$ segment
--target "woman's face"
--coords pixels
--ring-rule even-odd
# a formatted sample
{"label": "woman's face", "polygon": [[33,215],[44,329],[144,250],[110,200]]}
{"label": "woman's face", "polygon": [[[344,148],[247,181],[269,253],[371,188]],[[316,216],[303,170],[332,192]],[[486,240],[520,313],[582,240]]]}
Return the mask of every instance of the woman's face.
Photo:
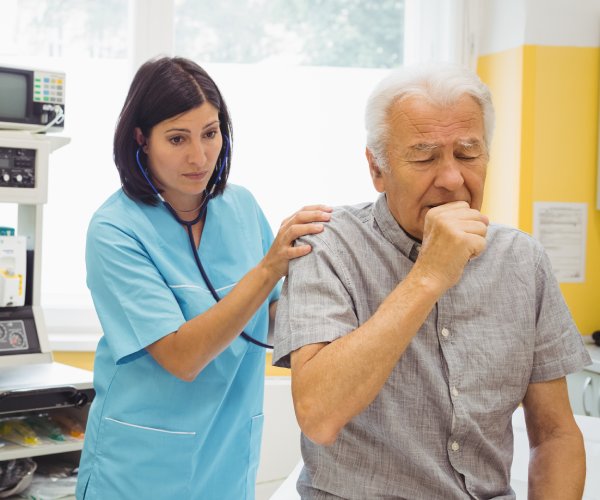
{"label": "woman's face", "polygon": [[177,210],[189,210],[198,207],[202,195],[213,172],[222,146],[223,139],[220,133],[218,111],[212,104],[206,102],[198,107],[163,121],[154,126],[143,148],[148,158],[148,167],[157,187],[163,190],[162,195]]}

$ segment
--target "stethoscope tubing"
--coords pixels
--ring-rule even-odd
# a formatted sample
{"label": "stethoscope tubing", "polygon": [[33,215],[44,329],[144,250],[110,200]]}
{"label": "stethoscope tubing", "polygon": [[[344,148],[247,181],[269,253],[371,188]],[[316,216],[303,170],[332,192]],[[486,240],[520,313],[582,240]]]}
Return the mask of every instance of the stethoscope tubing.
{"label": "stethoscope tubing", "polygon": [[[229,141],[225,135],[223,135],[226,147],[225,152],[219,166],[218,174],[210,190],[207,188],[204,193],[204,199],[197,217],[190,221],[185,221],[181,219],[173,208],[160,194],[151,181],[145,169],[142,165],[139,157],[141,148],[139,146],[136,152],[136,161],[145,179],[162,203],[175,219],[179,223],[185,226],[187,231],[189,242],[196,265],[203,279],[215,301],[219,302],[221,298],[216,291],[203,266],[197,249],[194,240],[192,227],[202,219],[207,211],[208,203],[213,196],[214,190],[221,176],[224,166],[223,158],[226,158],[229,150]],[[252,337],[243,330],[239,335],[249,342],[265,349],[273,349],[273,346],[262,342]]]}
{"label": "stethoscope tubing", "polygon": [[[200,272],[204,281],[216,302],[220,302],[221,298],[216,291],[203,266],[194,241],[192,229],[193,223],[181,221],[186,227],[194,258],[198,269]],[[272,350],[273,346],[262,342],[252,337],[244,331],[239,334],[246,340],[260,347]],[[208,203],[206,203],[201,211],[202,212],[207,210]]]}

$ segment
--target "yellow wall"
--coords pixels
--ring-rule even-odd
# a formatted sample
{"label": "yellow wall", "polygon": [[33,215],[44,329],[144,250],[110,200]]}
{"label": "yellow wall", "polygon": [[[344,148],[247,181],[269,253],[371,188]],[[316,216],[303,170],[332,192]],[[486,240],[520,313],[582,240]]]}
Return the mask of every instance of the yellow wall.
{"label": "yellow wall", "polygon": [[267,352],[266,359],[266,376],[291,376],[291,371],[288,369],[276,367],[272,366],[272,352]]}
{"label": "yellow wall", "polygon": [[89,352],[53,351],[53,357],[54,361],[79,368],[89,370],[93,370],[94,352]]}
{"label": "yellow wall", "polygon": [[[485,195],[490,198],[485,207],[493,220],[505,222],[515,219],[513,196],[500,178],[498,170],[508,168],[512,176],[515,168],[518,173],[518,181],[512,189],[518,193],[517,226],[529,233],[533,227],[533,201],[582,202],[588,204],[588,221],[585,283],[561,283],[561,289],[578,327],[584,335],[600,329],[600,213],[596,208],[599,91],[600,87],[600,47],[566,47],[526,45],[520,48],[508,50],[480,58],[478,66],[479,74],[492,90],[497,111],[497,135],[492,147],[492,159]],[[507,197],[506,207],[502,203],[503,195]]]}

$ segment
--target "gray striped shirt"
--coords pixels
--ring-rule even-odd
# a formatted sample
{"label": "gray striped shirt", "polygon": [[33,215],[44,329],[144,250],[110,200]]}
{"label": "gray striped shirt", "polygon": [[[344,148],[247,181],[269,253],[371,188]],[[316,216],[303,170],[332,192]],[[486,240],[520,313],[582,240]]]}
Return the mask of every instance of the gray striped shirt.
{"label": "gray striped shirt", "polygon": [[[557,379],[591,362],[560,292],[547,257],[539,243],[525,233],[503,226],[490,224],[485,252],[467,265],[460,282],[442,296],[402,356],[376,399],[343,428],[333,446],[318,446],[302,435],[302,452],[305,465],[298,482],[298,489],[304,499],[415,499],[514,498],[509,478],[513,451],[511,415],[524,397],[529,383]],[[390,214],[384,194],[374,203],[336,209],[324,232],[304,238],[314,249],[309,255],[292,261],[277,311],[274,359],[278,366],[289,366],[289,353],[307,344],[334,341],[369,320],[381,303],[410,270],[418,254],[419,244],[405,233]]]}

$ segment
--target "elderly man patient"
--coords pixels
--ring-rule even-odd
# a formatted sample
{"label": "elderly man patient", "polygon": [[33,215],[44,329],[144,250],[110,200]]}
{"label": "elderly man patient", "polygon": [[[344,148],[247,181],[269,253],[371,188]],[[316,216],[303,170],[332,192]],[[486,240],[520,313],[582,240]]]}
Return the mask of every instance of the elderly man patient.
{"label": "elderly man patient", "polygon": [[511,415],[523,403],[530,444],[529,498],[568,500],[581,498],[585,477],[585,458],[582,437],[572,415],[564,377],[591,362],[560,292],[547,257],[539,243],[518,230],[490,223],[481,209],[494,117],[489,91],[471,71],[455,68],[415,68],[392,73],[378,85],[369,99],[366,112],[367,144],[366,155],[373,183],[380,195],[375,202],[335,209],[326,231],[300,239],[313,248],[309,255],[291,263],[277,315],[274,360],[279,366],[291,366],[294,405],[302,433],[303,470],[296,485],[303,499],[511,499],[510,474],[513,446]]}

